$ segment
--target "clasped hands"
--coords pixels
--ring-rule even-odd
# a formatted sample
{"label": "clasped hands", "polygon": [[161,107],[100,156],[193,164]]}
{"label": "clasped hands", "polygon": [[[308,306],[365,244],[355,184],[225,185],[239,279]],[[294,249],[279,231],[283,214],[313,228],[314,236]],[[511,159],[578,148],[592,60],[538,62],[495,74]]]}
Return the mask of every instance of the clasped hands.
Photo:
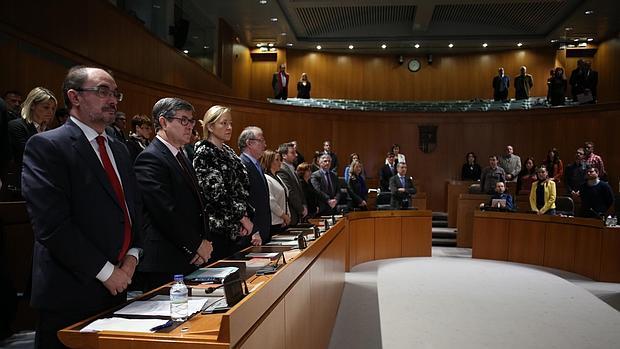
{"label": "clasped hands", "polygon": [[123,259],[118,265],[114,266],[114,270],[109,278],[103,283],[110,293],[114,296],[125,291],[130,283],[131,285],[133,275],[138,262],[136,258],[130,255],[126,255]]}
{"label": "clasped hands", "polygon": [[211,242],[207,240],[202,240],[195,255],[190,262],[190,264],[192,264],[196,266],[200,266],[206,263],[209,259],[213,250],[213,247]]}

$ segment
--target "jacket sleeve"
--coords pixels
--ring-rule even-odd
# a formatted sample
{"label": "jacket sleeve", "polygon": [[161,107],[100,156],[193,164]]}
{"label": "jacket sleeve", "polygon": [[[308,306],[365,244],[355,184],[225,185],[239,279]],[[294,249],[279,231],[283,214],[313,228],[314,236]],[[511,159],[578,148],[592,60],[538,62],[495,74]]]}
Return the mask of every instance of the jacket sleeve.
{"label": "jacket sleeve", "polygon": [[545,189],[546,192],[548,192],[548,199],[543,207],[540,211],[545,214],[548,210],[554,208],[556,197],[556,187],[555,182],[549,180]]}
{"label": "jacket sleeve", "polygon": [[536,204],[536,188],[538,181],[536,181],[532,183],[532,184],[529,197],[530,207],[532,211],[537,212],[538,212],[538,210]]}

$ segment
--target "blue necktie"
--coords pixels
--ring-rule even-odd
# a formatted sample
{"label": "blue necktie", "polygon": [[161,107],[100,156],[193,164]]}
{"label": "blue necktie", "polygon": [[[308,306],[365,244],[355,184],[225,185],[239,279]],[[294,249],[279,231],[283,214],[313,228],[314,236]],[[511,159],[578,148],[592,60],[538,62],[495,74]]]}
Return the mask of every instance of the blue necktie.
{"label": "blue necktie", "polygon": [[403,188],[405,188],[405,184],[404,177],[400,177],[401,184]]}

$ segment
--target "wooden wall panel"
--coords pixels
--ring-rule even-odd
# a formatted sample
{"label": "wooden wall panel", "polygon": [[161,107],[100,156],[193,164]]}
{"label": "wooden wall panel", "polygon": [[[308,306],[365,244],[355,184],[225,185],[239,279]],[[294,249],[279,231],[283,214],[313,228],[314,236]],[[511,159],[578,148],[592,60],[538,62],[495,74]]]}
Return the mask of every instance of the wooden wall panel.
{"label": "wooden wall panel", "polygon": [[544,265],[548,267],[565,270],[572,271],[574,270],[575,248],[576,250],[575,242],[576,240],[574,231],[567,229],[567,226],[556,224],[548,226],[545,237],[545,242],[544,247],[545,251],[544,256]]}
{"label": "wooden wall panel", "polygon": [[431,257],[432,251],[432,234],[427,233],[432,230],[432,220],[414,217],[402,217],[401,229],[402,235],[401,239],[402,243],[401,253],[402,257]]}
{"label": "wooden wall panel", "polygon": [[375,259],[379,259],[396,258],[401,257],[401,247],[402,243],[401,230],[401,217],[396,217],[394,218],[375,218],[375,240],[374,244],[375,248]]}
{"label": "wooden wall panel", "polygon": [[501,219],[485,218],[475,217],[473,224],[473,232],[472,255],[473,258],[500,260],[507,261],[508,259],[509,234],[508,229],[508,221]]}
{"label": "wooden wall panel", "polygon": [[514,220],[510,220],[508,229],[509,235],[509,242],[508,259],[515,262],[528,264],[543,265],[545,248],[545,236],[546,226],[537,222]]}

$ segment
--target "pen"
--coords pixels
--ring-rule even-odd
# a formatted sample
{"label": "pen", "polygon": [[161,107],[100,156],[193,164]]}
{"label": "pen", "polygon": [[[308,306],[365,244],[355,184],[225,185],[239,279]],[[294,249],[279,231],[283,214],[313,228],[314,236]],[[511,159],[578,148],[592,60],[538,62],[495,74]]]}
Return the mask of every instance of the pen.
{"label": "pen", "polygon": [[149,330],[154,332],[162,329],[167,328],[172,326],[174,322],[172,320],[168,320],[167,322],[161,325],[155,326]]}

